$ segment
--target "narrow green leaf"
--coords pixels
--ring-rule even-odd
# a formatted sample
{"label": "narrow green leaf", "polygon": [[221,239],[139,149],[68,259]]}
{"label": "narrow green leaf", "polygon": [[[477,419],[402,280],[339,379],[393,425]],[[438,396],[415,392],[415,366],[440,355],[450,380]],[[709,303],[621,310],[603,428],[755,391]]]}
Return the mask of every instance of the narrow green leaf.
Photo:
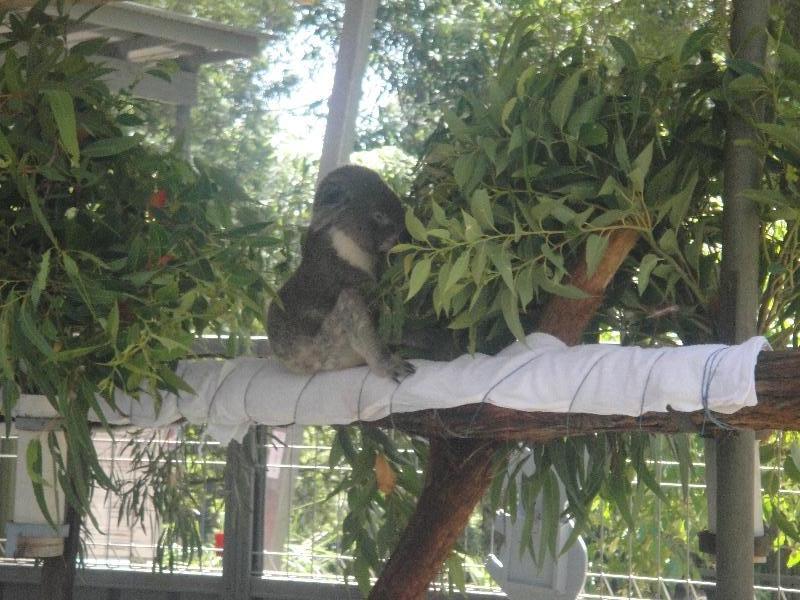
{"label": "narrow green leaf", "polygon": [[95,346],[90,346],[66,350],[62,350],[53,353],[53,362],[68,362],[85,356],[90,354],[103,347],[103,345],[93,345]]}
{"label": "narrow green leaf", "polygon": [[632,163],[633,170],[640,171],[642,172],[642,176],[645,177],[649,171],[652,161],[654,144],[651,140],[647,145]]}
{"label": "narrow green leaf", "polygon": [[490,229],[494,228],[494,216],[488,192],[484,189],[477,189],[472,195],[470,199],[470,209],[472,214],[477,220],[483,229]]}
{"label": "narrow green leaf", "polygon": [[63,90],[46,90],[44,93],[48,101],[57,126],[62,144],[70,157],[72,166],[77,166],[79,163],[79,149],[77,137],[77,131],[75,111],[72,96],[67,92]]}
{"label": "narrow green leaf", "polygon": [[760,123],[756,125],[771,138],[796,154],[800,154],[800,132],[797,127],[788,125],[783,125],[771,123]]}
{"label": "narrow green leaf", "polygon": [[533,265],[528,265],[519,271],[516,283],[517,290],[523,311],[533,299],[535,290],[533,279]]}
{"label": "narrow green leaf", "polygon": [[12,323],[14,322],[17,310],[17,297],[12,295],[2,308],[2,313],[0,316],[0,359],[1,357],[0,366],[6,382],[15,382],[15,373],[12,358],[13,352],[11,347],[12,331]]}
{"label": "narrow green leaf", "polygon": [[515,291],[513,272],[510,258],[507,248],[488,242],[486,244],[486,250],[490,260],[505,283],[509,290]]}
{"label": "narrow green leaf", "polygon": [[34,182],[32,178],[29,177],[25,179],[25,194],[31,206],[31,209],[34,216],[39,223],[54,246],[58,247],[58,243],[49,222],[43,212],[39,198],[35,188]]}
{"label": "narrow green leaf", "polygon": [[472,177],[475,169],[476,158],[474,153],[460,155],[453,166],[453,175],[456,182],[462,190],[466,189]]}
{"label": "narrow green leaf", "polygon": [[455,586],[462,594],[466,592],[466,577],[461,557],[457,552],[452,552],[446,563],[448,578],[451,584]]}
{"label": "narrow green leaf", "polygon": [[501,308],[504,319],[509,329],[518,341],[525,339],[525,333],[520,320],[518,308],[517,296],[515,292],[508,288],[503,288],[500,293]]}
{"label": "narrow green leaf", "polygon": [[193,395],[197,392],[186,382],[175,374],[173,370],[167,365],[162,365],[158,370],[159,377],[170,390],[177,391],[181,391]]}
{"label": "narrow green leaf", "polygon": [[49,359],[53,357],[53,350],[48,342],[37,326],[31,311],[29,303],[23,303],[20,308],[18,322],[21,332],[33,346]]}
{"label": "narrow green leaf", "polygon": [[47,505],[44,492],[44,486],[48,483],[44,480],[43,473],[43,462],[41,441],[38,439],[32,439],[28,444],[26,451],[26,467],[29,478],[30,477],[36,501],[40,510],[50,524],[55,526],[55,523]]}
{"label": "narrow green leaf", "polygon": [[3,74],[4,83],[9,92],[15,93],[23,91],[26,86],[22,78],[22,74],[20,62],[15,50],[13,48],[6,50],[4,56]]}
{"label": "narrow green leaf", "polygon": [[469,250],[460,253],[462,254],[457,258],[450,271],[443,291],[445,292],[451,289],[460,279],[466,275],[469,267],[470,254]]}
{"label": "narrow green leaf", "polygon": [[62,252],[62,261],[65,271],[80,295],[88,309],[94,314],[94,303],[87,290],[78,266],[74,259],[65,252]]}
{"label": "narrow green leaf", "polygon": [[46,286],[48,276],[50,268],[50,257],[51,249],[47,249],[42,256],[39,269],[31,287],[31,301],[34,307],[37,307],[42,293]]}
{"label": "narrow green leaf", "polygon": [[676,458],[679,464],[679,470],[682,489],[684,499],[688,497],[690,476],[692,468],[692,461],[688,435],[684,434],[677,434],[668,437]]}
{"label": "narrow green leaf", "polygon": [[83,156],[95,158],[111,156],[121,154],[131,149],[136,147],[141,143],[142,137],[139,135],[132,135],[103,139],[99,140],[85,146],[82,150]]}
{"label": "narrow green leaf", "polygon": [[539,71],[537,65],[529,65],[519,76],[516,83],[516,94],[520,99],[526,95],[526,89],[528,81]]}
{"label": "narrow green leaf", "polygon": [[580,127],[578,138],[580,143],[588,147],[603,145],[607,143],[608,139],[608,132],[605,127],[598,123],[586,123]]}
{"label": "narrow green leaf", "polygon": [[407,301],[414,297],[420,290],[430,274],[431,268],[431,258],[424,258],[416,263],[413,268],[409,280],[409,290],[405,301]]}
{"label": "narrow green leaf", "polygon": [[483,280],[487,263],[486,244],[477,244],[470,268],[471,275],[476,286],[479,286]]}
{"label": "narrow green leaf", "polygon": [[582,300],[588,298],[589,296],[586,292],[572,285],[559,283],[548,278],[543,278],[539,283],[542,289],[549,293],[571,299]]}
{"label": "narrow green leaf", "polygon": [[666,203],[670,210],[669,217],[670,222],[673,227],[677,227],[684,220],[688,213],[690,205],[698,180],[698,173],[694,172],[690,178],[686,186],[680,191],[669,199]]}
{"label": "narrow green leaf", "polygon": [[658,242],[659,247],[667,253],[675,255],[680,252],[676,230],[672,229],[667,229],[662,235]]}
{"label": "narrow green leaf", "polygon": [[641,296],[647,288],[651,274],[653,270],[660,260],[660,258],[654,254],[651,253],[644,256],[641,261],[637,277],[638,281],[637,283],[639,295]]}
{"label": "narrow green leaf", "polygon": [[577,108],[569,119],[567,126],[567,130],[575,137],[582,133],[582,129],[584,125],[591,125],[599,127],[605,131],[596,121],[607,100],[606,96],[602,95],[588,99]]}
{"label": "narrow green leaf", "polygon": [[697,54],[702,49],[708,47],[708,43],[713,40],[715,36],[713,29],[707,26],[704,26],[691,33],[683,44],[680,51],[679,58],[680,62],[684,63]]}
{"label": "narrow green leaf", "polygon": [[624,135],[619,127],[615,137],[614,148],[615,157],[620,167],[624,172],[629,173],[631,170],[630,160],[624,136]]}
{"label": "narrow green leaf", "polygon": [[16,155],[8,140],[2,130],[0,128],[0,157],[4,158],[12,164],[16,163]]}
{"label": "narrow green leaf", "polygon": [[582,70],[577,70],[561,83],[551,103],[550,114],[553,121],[559,129],[563,130],[572,110],[574,100],[583,72]]}
{"label": "narrow green leaf", "polygon": [[413,209],[407,208],[405,215],[405,225],[407,230],[412,237],[420,241],[427,241],[428,237],[427,236],[426,228],[418,218],[414,214]]}
{"label": "narrow green leaf", "polygon": [[608,243],[608,237],[595,234],[591,234],[586,241],[586,246],[585,250],[586,254],[587,273],[590,277],[594,274],[605,253]]}
{"label": "narrow green leaf", "polygon": [[511,134],[512,130],[508,127],[508,120],[511,113],[515,107],[517,103],[518,99],[516,97],[512,97],[507,101],[503,107],[501,114],[501,124],[503,128],[507,133]]}
{"label": "narrow green leaf", "polygon": [[621,57],[626,67],[633,70],[638,69],[639,65],[635,52],[631,46],[626,41],[619,37],[615,36],[609,36],[609,40],[614,49]]}
{"label": "narrow green leaf", "polygon": [[558,550],[556,546],[557,542],[557,534],[560,526],[561,498],[559,490],[558,481],[552,470],[548,470],[544,478],[542,490],[542,513],[541,546],[540,550],[542,557],[546,553],[553,557],[557,556]]}
{"label": "narrow green leaf", "polygon": [[107,318],[105,328],[112,345],[116,345],[116,341],[118,336],[120,317],[118,302],[115,300],[112,305],[111,309]]}
{"label": "narrow green leaf", "polygon": [[787,456],[785,460],[783,465],[784,471],[784,475],[795,484],[800,484],[800,469],[791,456]]}

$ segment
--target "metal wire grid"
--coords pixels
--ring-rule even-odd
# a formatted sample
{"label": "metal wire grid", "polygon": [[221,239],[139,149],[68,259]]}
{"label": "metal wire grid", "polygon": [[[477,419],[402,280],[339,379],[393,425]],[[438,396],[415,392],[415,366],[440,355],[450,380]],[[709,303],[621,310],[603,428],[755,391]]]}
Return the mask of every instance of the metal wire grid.
{"label": "metal wire grid", "polygon": [[[696,535],[706,522],[703,463],[696,463],[684,501],[676,463],[662,458],[660,453],[653,459],[657,481],[672,503],[683,502],[683,520],[675,532],[664,525],[665,511],[664,501],[650,493],[643,498],[652,505],[636,512],[651,516],[631,532],[602,501],[595,502],[595,527],[585,535],[589,556],[589,572],[581,598],[588,600],[705,600],[713,591],[709,558],[696,552]],[[265,495],[267,510],[281,508],[287,525],[263,551],[265,566],[263,575],[340,582],[345,565],[353,558],[342,553],[339,535],[346,512],[346,501],[342,493],[329,498],[329,492],[348,467],[328,468],[330,434],[319,428],[308,428],[281,448],[275,443],[269,445],[264,469],[267,480],[288,479],[289,486],[267,487]],[[118,500],[96,496],[98,527],[89,527],[86,538],[87,564],[97,567],[152,570],[160,530],[151,511],[143,524],[133,527],[117,520]],[[785,551],[781,547],[757,576],[756,600],[800,600],[800,576],[784,574]],[[214,545],[214,534],[221,531],[221,522],[210,520],[207,510],[213,499],[202,494],[198,508],[203,551],[190,562],[176,562],[174,569],[218,575],[221,568],[221,549]],[[463,541],[469,557],[465,565],[477,584],[474,589],[497,591],[480,560],[488,553],[490,537],[473,534]],[[133,476],[128,472],[131,459],[122,450],[129,439],[117,434],[114,439],[102,434],[95,438],[101,460],[120,477]],[[206,473],[221,476],[224,465],[218,443],[179,439],[173,430],[158,442],[166,444],[193,444]],[[784,488],[780,466],[762,466],[762,475],[775,474],[780,495],[791,499],[792,506],[798,506],[800,490]],[[651,567],[642,572],[635,567],[646,553]],[[286,494],[285,502],[276,504],[274,494]],[[783,447],[779,442],[777,464],[781,466]]]}
{"label": "metal wire grid", "polygon": [[[89,521],[84,524],[83,537],[87,564],[92,567],[152,570],[156,564],[159,536],[163,530],[151,505],[146,509],[140,522],[132,524],[120,515],[120,498],[112,494],[96,493],[93,498],[92,507],[97,520],[96,524]],[[132,481],[137,475],[132,469],[133,459],[127,444],[134,439],[170,447],[185,445],[193,447],[192,455],[194,464],[203,466],[199,470],[209,479],[213,476],[222,478],[225,465],[220,444],[212,441],[187,440],[182,437],[180,428],[170,428],[153,436],[132,433],[117,432],[113,438],[104,433],[95,433],[95,444],[100,462],[110,474],[122,481]],[[200,539],[204,541],[202,550],[192,557],[192,561],[178,560],[173,564],[173,570],[217,574],[221,572],[221,548],[214,545],[215,533],[222,533],[222,523],[217,519],[212,519],[209,508],[212,499],[205,491],[208,485],[201,485],[198,506],[196,510]]]}

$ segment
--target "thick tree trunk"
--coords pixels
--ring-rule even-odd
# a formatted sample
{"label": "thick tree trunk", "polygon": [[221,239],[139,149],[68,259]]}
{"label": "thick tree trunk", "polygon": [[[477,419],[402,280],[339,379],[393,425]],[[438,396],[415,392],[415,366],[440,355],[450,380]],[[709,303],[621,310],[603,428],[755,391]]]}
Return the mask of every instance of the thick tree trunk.
{"label": "thick tree trunk", "polygon": [[[492,482],[493,458],[499,442],[495,440],[458,439],[446,428],[441,428],[432,436],[426,486],[398,545],[369,596],[370,600],[415,600],[423,598],[430,583],[439,571],[465,526],[474,508]],[[544,308],[538,330],[552,334],[568,344],[576,344],[602,301],[604,290],[636,242],[637,232],[630,230],[619,230],[610,236],[608,247],[595,272],[590,277],[582,261],[573,272],[569,282],[590,294],[588,298],[580,301],[554,296]],[[470,407],[468,421],[475,417],[475,408]],[[429,417],[436,417],[436,411],[423,411]],[[408,416],[397,414],[392,418]]]}
{"label": "thick tree trunk", "polygon": [[414,600],[424,597],[431,580],[435,577],[457,540],[475,507],[492,481],[493,456],[498,445],[495,441],[433,437],[430,442],[430,455],[427,474],[427,484],[420,498],[414,514],[398,545],[369,596],[370,600]]}

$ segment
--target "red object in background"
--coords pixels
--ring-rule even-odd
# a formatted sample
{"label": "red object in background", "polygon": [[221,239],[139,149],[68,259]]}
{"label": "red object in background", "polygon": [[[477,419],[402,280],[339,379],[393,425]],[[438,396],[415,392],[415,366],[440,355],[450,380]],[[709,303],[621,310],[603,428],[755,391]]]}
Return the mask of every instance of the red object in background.
{"label": "red object in background", "polygon": [[221,556],[223,552],[224,546],[224,531],[218,531],[214,533],[214,546],[217,550],[217,553]]}
{"label": "red object in background", "polygon": [[166,206],[168,198],[166,190],[162,189],[156,189],[150,197],[149,201],[149,205],[152,207],[162,209]]}
{"label": "red object in background", "polygon": [[164,267],[171,262],[176,258],[175,256],[170,254],[166,254],[161,256],[158,261],[158,267],[162,268]]}

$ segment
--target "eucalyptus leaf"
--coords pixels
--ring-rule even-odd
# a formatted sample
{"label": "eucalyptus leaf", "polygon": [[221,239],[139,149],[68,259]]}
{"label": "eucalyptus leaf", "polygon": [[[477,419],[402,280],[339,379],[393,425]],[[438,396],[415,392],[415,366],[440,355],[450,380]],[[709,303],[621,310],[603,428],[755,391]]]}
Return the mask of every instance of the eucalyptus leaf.
{"label": "eucalyptus leaf", "polygon": [[142,137],[139,135],[132,135],[102,139],[86,145],[81,152],[84,157],[91,157],[95,158],[112,156],[120,154],[137,147],[142,143]]}
{"label": "eucalyptus leaf", "polygon": [[422,241],[427,241],[427,235],[426,228],[418,218],[414,215],[413,210],[408,208],[405,214],[405,224],[406,228],[413,238]]}
{"label": "eucalyptus leaf", "polygon": [[550,113],[552,120],[559,129],[563,129],[571,113],[575,97],[583,72],[582,70],[577,70],[568,76],[560,85],[552,101]]}
{"label": "eucalyptus leaf", "polygon": [[431,271],[432,262],[430,258],[424,258],[415,263],[410,275],[408,293],[406,299],[407,302],[416,295],[425,283]]}
{"label": "eucalyptus leaf", "polygon": [[608,245],[608,237],[595,234],[591,234],[587,239],[585,252],[586,256],[587,273],[590,277],[594,274],[604,255]]}
{"label": "eucalyptus leaf", "polygon": [[47,249],[42,255],[39,269],[31,287],[31,301],[34,307],[38,306],[41,295],[46,286],[50,268],[50,257],[51,249]]}
{"label": "eucalyptus leaf", "polygon": [[51,111],[56,123],[62,144],[69,155],[73,167],[79,165],[80,155],[78,143],[75,110],[72,96],[67,91],[60,89],[44,90],[45,97],[47,98]]}

